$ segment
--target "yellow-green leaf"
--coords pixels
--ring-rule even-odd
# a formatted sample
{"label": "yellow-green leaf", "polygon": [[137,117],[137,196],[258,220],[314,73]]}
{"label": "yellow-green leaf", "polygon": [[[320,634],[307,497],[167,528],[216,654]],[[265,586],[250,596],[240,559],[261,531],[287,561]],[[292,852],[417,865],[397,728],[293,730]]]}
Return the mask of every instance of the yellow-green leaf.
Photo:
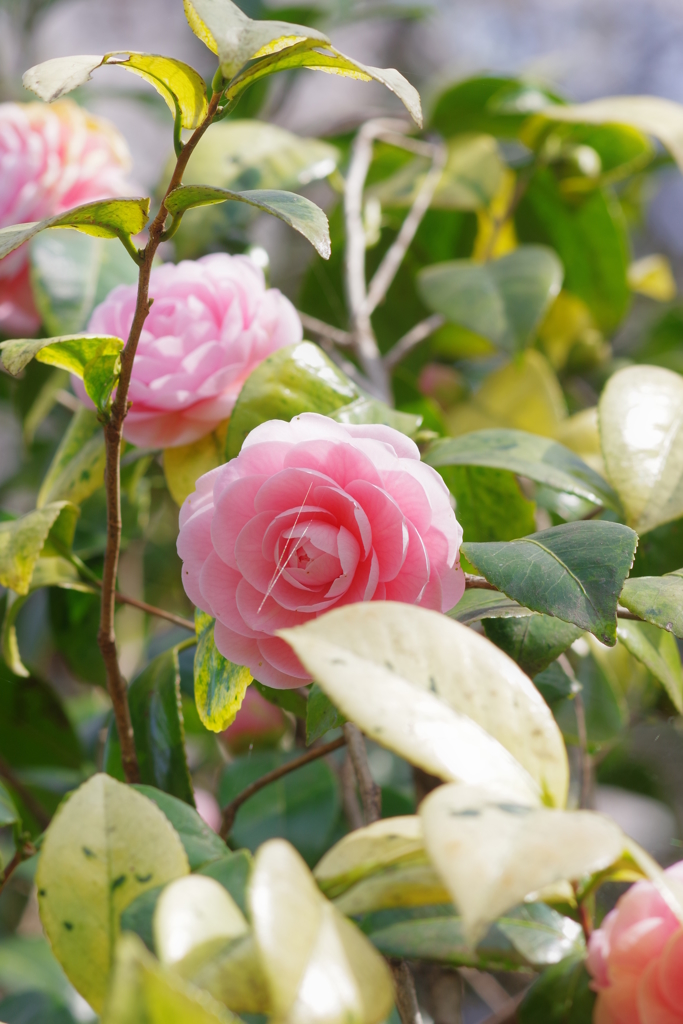
{"label": "yellow-green leaf", "polygon": [[150,83],[164,99],[174,117],[179,108],[183,128],[193,129],[203,120],[207,109],[206,86],[202,78],[192,67],[177,59],[154,54],[126,51],[112,51],[102,56],[90,55],[55,58],[30,68],[23,76],[23,85],[47,102],[53,102],[89,80],[94,70],[105,65],[120,66]]}
{"label": "yellow-green leaf", "polygon": [[14,339],[0,343],[3,366],[13,375],[19,374],[32,359],[64,369],[83,378],[86,367],[91,360],[101,354],[120,351],[123,347],[123,341],[115,336],[101,335],[77,334],[45,339]]}
{"label": "yellow-green leaf", "polygon": [[83,785],[63,803],[48,830],[42,847],[37,881],[41,919],[53,950],[73,985],[98,1013],[102,1009],[123,909],[143,892],[189,873],[187,857],[177,833],[154,803],[127,786],[104,774],[97,774]]}
{"label": "yellow-green leaf", "polygon": [[617,629],[617,637],[634,657],[643,663],[657,680],[662,684],[679,713],[683,713],[683,671],[677,642],[673,634],[648,622],[641,622],[619,619]]}
{"label": "yellow-green leaf", "polygon": [[129,237],[138,233],[145,227],[148,219],[150,200],[146,198],[115,198],[86,204],[42,221],[21,224],[0,228],[0,259],[7,255],[29,240],[41,231],[51,228],[73,228],[84,233],[105,238]]}
{"label": "yellow-green leaf", "polygon": [[628,524],[641,534],[683,516],[683,378],[677,373],[660,367],[639,365],[624,368],[610,377],[599,401],[599,422],[602,447],[608,478],[618,493],[625,510]]}
{"label": "yellow-green leaf", "polygon": [[171,495],[178,506],[182,505],[186,497],[194,491],[197,479],[201,476],[222,464],[225,460],[225,441],[230,420],[226,420],[213,431],[191,444],[165,449],[163,455],[163,466],[165,479]]}
{"label": "yellow-green leaf", "polygon": [[201,720],[205,727],[213,732],[222,732],[233,722],[241,706],[247,688],[252,681],[252,675],[246,667],[234,665],[219,652],[214,641],[214,619],[197,609],[194,614],[198,639],[194,662],[194,692],[197,709]]}
{"label": "yellow-green leaf", "polygon": [[629,285],[632,290],[660,302],[670,302],[676,297],[677,288],[669,260],[661,254],[651,254],[637,260],[630,264],[627,275]]}
{"label": "yellow-green leaf", "polygon": [[335,897],[359,880],[389,865],[417,860],[424,860],[425,854],[421,821],[418,815],[407,815],[399,817],[383,819],[349,833],[336,843],[323,857],[314,869],[314,876],[321,890],[330,897]]}
{"label": "yellow-green leaf", "polygon": [[483,935],[488,925],[506,910],[523,901],[528,894],[565,880],[572,880],[606,869],[619,858],[624,850],[625,838],[619,828],[608,819],[588,811],[568,812],[525,806],[478,787],[447,785],[432,791],[420,806],[427,850],[461,914],[466,935],[472,946]]}
{"label": "yellow-green leaf", "polygon": [[236,1013],[255,1014],[271,1014],[271,1003],[259,953],[253,935],[251,931],[240,938],[206,943],[197,947],[173,967],[174,971],[187,980],[210,993],[213,997]]}
{"label": "yellow-green leaf", "polygon": [[153,922],[155,948],[161,961],[170,964],[181,960],[202,944],[213,943],[218,939],[236,939],[248,932],[248,925],[241,911],[227,890],[213,878],[195,874],[176,879],[164,889],[156,905]]}
{"label": "yellow-green leaf", "polygon": [[79,505],[103,484],[106,459],[103,431],[96,413],[83,407],[76,412],[59,445],[40,488],[37,501],[38,509],[56,501],[69,501]]}
{"label": "yellow-green leaf", "polygon": [[[467,627],[439,613],[397,602],[373,602],[340,608],[282,634],[336,706],[377,741],[388,746],[399,742],[409,759],[426,757],[432,765],[420,765],[445,779],[484,784],[484,772],[488,783],[505,776],[529,796],[534,790],[559,807],[565,804],[568,784],[568,768],[564,741],[549,709],[530,680],[513,661],[496,646]],[[463,731],[459,744],[450,729]],[[418,715],[426,716],[419,726]],[[464,743],[472,743],[469,753]]]}
{"label": "yellow-green leaf", "polygon": [[393,1001],[393,988],[388,970],[383,960],[355,925],[348,921],[322,896],[301,856],[285,840],[273,839],[261,846],[256,856],[248,895],[254,931],[270,990],[274,1016],[291,1024],[378,1024],[390,1013]]}
{"label": "yellow-green leaf", "polygon": [[348,916],[352,916],[400,907],[428,906],[448,902],[450,895],[441,878],[432,865],[428,863],[425,854],[423,863],[400,863],[392,865],[359,881],[334,900],[334,904],[340,912]]}
{"label": "yellow-green leaf", "polygon": [[[0,523],[0,584],[23,596],[28,593],[35,565],[44,549],[46,554],[60,554],[71,546],[79,511],[72,503],[60,501],[46,505],[19,518]],[[51,538],[57,545],[56,549],[48,542]]]}

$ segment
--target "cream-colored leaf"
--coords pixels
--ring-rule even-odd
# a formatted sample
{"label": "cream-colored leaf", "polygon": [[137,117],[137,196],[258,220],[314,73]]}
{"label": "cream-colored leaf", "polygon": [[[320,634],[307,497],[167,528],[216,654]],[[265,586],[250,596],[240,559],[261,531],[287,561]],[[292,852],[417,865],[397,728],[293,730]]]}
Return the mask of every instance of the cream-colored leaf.
{"label": "cream-colored leaf", "polygon": [[462,917],[465,931],[472,946],[484,934],[489,923],[533,892],[562,881],[575,879],[607,868],[622,855],[625,839],[620,829],[608,819],[589,811],[569,812],[524,806],[479,787],[449,785],[441,787],[429,794],[420,807],[427,851],[450,893]]}
{"label": "cream-colored leaf", "polygon": [[270,998],[260,957],[251,931],[238,940],[216,940],[198,946],[180,961],[173,965],[174,971],[200,988],[205,990],[235,1013],[271,1014]]}
{"label": "cream-colored leaf", "polygon": [[669,260],[663,254],[652,254],[634,261],[628,268],[628,283],[632,290],[661,302],[670,302],[676,297],[677,288]]}
{"label": "cream-colored leaf", "polygon": [[[540,791],[555,805],[564,806],[568,785],[568,767],[564,742],[550,710],[530,680],[513,661],[496,646],[467,627],[439,613],[399,602],[377,602],[345,606],[284,634],[335,705],[362,728],[371,727],[373,738],[390,746],[384,739],[402,718],[404,729],[417,740],[420,728],[413,714],[419,704],[429,719],[431,707],[437,715],[442,700],[456,716],[448,721],[462,723],[463,739],[468,732],[475,743],[479,727],[501,744],[535,781]],[[463,759],[464,748],[450,737],[445,715],[434,731],[443,737],[442,753],[437,756],[437,747],[424,735],[427,756],[433,754],[431,772],[440,763],[439,777],[484,784],[473,761]],[[331,654],[328,666],[329,680],[322,677],[320,664],[314,670],[307,660],[313,656],[306,646],[312,641],[342,649],[346,657],[354,657],[354,667],[342,668]],[[405,696],[370,721],[368,717],[372,700],[386,706],[385,690],[390,676]],[[371,690],[369,671],[377,682]],[[497,759],[492,751],[491,770]],[[486,784],[496,781],[489,773]],[[354,701],[354,714],[348,713]],[[332,684],[332,673],[339,682]]]}
{"label": "cream-colored leaf", "polygon": [[639,365],[623,368],[609,379],[599,402],[600,435],[606,469],[610,481],[617,491],[624,507],[628,524],[641,534],[683,515],[683,378],[675,372],[660,367]]}
{"label": "cream-colored leaf", "polygon": [[338,910],[349,917],[380,910],[402,907],[425,906],[448,902],[450,895],[441,878],[432,865],[425,861],[424,863],[400,864],[391,865],[383,870],[359,881],[334,901]]}
{"label": "cream-colored leaf", "polygon": [[274,1016],[295,1024],[378,1024],[389,1014],[393,1001],[393,990],[387,966],[362,933],[342,916],[320,893],[307,867],[297,852],[285,841],[275,839],[262,845],[256,855],[249,892],[251,916],[271,994]]}
{"label": "cream-colored leaf", "polygon": [[76,790],[60,808],[49,827],[44,840],[36,879],[41,919],[53,951],[75,988],[99,1013],[104,1002],[115,943],[118,936],[120,915],[127,905],[147,890],[189,873],[187,857],[177,833],[154,803],[131,788],[104,774],[97,774]]}
{"label": "cream-colored leaf", "polygon": [[398,817],[383,819],[348,833],[325,854],[314,869],[314,876],[322,891],[331,896],[337,895],[360,879],[390,864],[424,858],[424,844],[421,821],[418,815],[406,815]]}
{"label": "cream-colored leaf", "polygon": [[58,99],[90,80],[93,71],[100,67],[105,59],[104,55],[79,55],[52,59],[30,68],[23,74],[23,86],[33,92],[46,102],[51,102]]}
{"label": "cream-colored leaf", "polygon": [[235,939],[248,932],[248,925],[244,916],[232,897],[223,886],[210,877],[199,875],[191,875],[175,880],[163,890],[155,909],[153,923],[155,947],[160,960],[170,964],[180,960],[201,944],[218,939]]}

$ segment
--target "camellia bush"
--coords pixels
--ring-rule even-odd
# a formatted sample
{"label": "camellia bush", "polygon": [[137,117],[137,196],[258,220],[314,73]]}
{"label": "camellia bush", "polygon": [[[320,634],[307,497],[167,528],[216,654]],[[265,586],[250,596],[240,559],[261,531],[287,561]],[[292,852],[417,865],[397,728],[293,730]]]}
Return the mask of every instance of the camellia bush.
{"label": "camellia bush", "polygon": [[[24,82],[44,103],[0,105],[0,263],[1,393],[22,422],[21,457],[0,493],[0,584],[4,587],[0,676],[0,1016],[7,1023],[71,1024],[100,1016],[104,1024],[226,1024],[237,1019],[295,1024],[419,1024],[423,1012],[438,1024],[460,1021],[463,977],[501,1024],[672,1024],[683,1019],[683,863],[664,869],[593,804],[596,782],[647,792],[648,771],[629,756],[632,727],[647,720],[680,740],[683,676],[677,638],[683,635],[683,315],[666,258],[630,255],[659,172],[683,168],[683,106],[651,97],[619,97],[578,105],[521,79],[481,77],[451,85],[434,98],[424,128],[419,94],[396,70],[368,67],[339,52],[321,28],[249,18],[229,0],[184,0],[189,27],[218,59],[212,83],[175,58],[131,51],[53,59],[26,72]],[[274,74],[306,68],[385,85],[407,110],[331,140],[303,139],[256,118]],[[130,196],[128,151],[116,131],[65,97],[108,64],[139,76],[169,108],[169,160],[154,198]],[[261,212],[285,222],[277,237],[302,276],[297,306],[269,284],[250,227]],[[34,885],[44,936],[16,930]],[[326,178],[329,215],[300,192]],[[313,247],[305,267],[298,233]]]}

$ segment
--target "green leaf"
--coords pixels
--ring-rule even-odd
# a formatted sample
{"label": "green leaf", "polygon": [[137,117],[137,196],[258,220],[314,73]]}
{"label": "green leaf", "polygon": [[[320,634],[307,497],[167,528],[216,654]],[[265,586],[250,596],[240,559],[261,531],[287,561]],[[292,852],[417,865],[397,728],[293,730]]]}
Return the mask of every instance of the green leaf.
{"label": "green leaf", "polygon": [[625,607],[647,621],[678,636],[683,638],[683,570],[677,570],[660,577],[647,576],[626,579],[620,598],[620,603]]}
{"label": "green leaf", "polygon": [[515,219],[516,228],[521,242],[550,245],[564,265],[564,287],[586,303],[602,332],[612,332],[622,320],[630,306],[631,294],[627,279],[630,256],[628,236],[622,211],[615,197],[606,190],[596,189],[583,200],[567,199],[562,195],[559,183],[550,168],[543,168],[534,175],[519,205]]}
{"label": "green leaf", "polygon": [[424,865],[427,861],[420,818],[416,815],[405,815],[398,817],[382,819],[348,833],[326,852],[314,869],[314,875],[320,888],[329,899],[338,897],[359,881],[392,867],[417,863]]}
{"label": "green leaf", "polygon": [[78,506],[103,485],[106,456],[102,426],[93,410],[82,407],[74,415],[57,449],[39,490],[37,504],[39,509],[59,501],[69,501]]}
{"label": "green leaf", "polygon": [[296,628],[279,631],[338,709],[372,739],[441,779],[504,787],[522,801],[534,803],[543,798],[560,807],[565,804],[568,780],[565,748],[552,716],[536,689],[514,662],[481,636],[440,613],[396,602],[375,602],[336,609]]}
{"label": "green leaf", "polygon": [[36,881],[42,923],[54,952],[75,988],[99,1013],[104,1003],[113,950],[119,931],[119,917],[122,910],[143,891],[188,873],[187,859],[179,838],[167,820],[149,800],[106,775],[98,774],[78,789],[62,806],[50,825],[43,843]]}
{"label": "green leaf", "polygon": [[165,199],[165,205],[169,213],[175,217],[193,208],[231,201],[244,203],[277,217],[305,237],[323,258],[328,259],[331,252],[328,221],[324,212],[312,201],[295,193],[278,190],[263,189],[237,192],[205,185],[183,185],[173,190]]}
{"label": "green leaf", "polygon": [[217,733],[224,731],[234,720],[241,706],[247,688],[252,681],[251,672],[245,667],[234,665],[220,654],[214,642],[214,619],[197,609],[194,614],[198,639],[194,662],[194,696],[200,719],[206,728]]}
{"label": "green leaf", "polygon": [[581,628],[552,616],[535,614],[524,618],[490,618],[482,620],[487,637],[510,656],[532,678],[546,668],[576,640],[584,632]]}
{"label": "green leaf", "polygon": [[243,913],[247,913],[246,897],[248,883],[252,865],[252,858],[249,851],[243,849],[235,852],[228,852],[220,858],[203,865],[198,869],[199,873],[215,879],[229,892]]}
{"label": "green leaf", "polygon": [[301,693],[294,690],[282,690],[275,688],[266,686],[255,680],[253,683],[254,687],[268,702],[289,712],[297,717],[305,720],[307,716],[307,700]]}
{"label": "green leaf", "polygon": [[548,667],[534,677],[534,683],[543,697],[552,709],[560,701],[573,696],[574,683],[556,660]]}
{"label": "green leaf", "polygon": [[599,419],[602,448],[608,476],[620,496],[628,523],[641,534],[683,516],[683,461],[680,454],[683,446],[683,380],[679,374],[661,367],[631,366],[620,370],[610,377],[599,401]]}
{"label": "green leaf", "polygon": [[[0,944],[0,985],[5,993],[41,992],[65,1004],[73,997],[73,991],[58,962],[53,955],[47,940],[44,936],[20,936],[16,935],[6,936]],[[40,1019],[34,1024],[42,1024]]]}
{"label": "green leaf", "polygon": [[512,472],[475,466],[452,466],[441,469],[441,474],[455,499],[457,518],[463,529],[464,540],[478,542],[505,541],[521,537],[533,531],[535,527],[534,510],[536,505],[524,497]]}
{"label": "green leaf", "polygon": [[132,932],[140,938],[151,953],[155,952],[154,945],[153,922],[154,912],[159,898],[165,886],[157,886],[144,892],[137,897],[123,910],[120,920],[121,932]]}
{"label": "green leaf", "polygon": [[65,1002],[46,992],[36,991],[25,991],[0,999],[0,1013],[3,1019],[12,1024],[19,1022],[23,1024],[77,1024],[76,1020]]}
{"label": "green leaf", "polygon": [[165,480],[171,496],[179,507],[184,501],[195,489],[196,482],[201,476],[222,464],[224,460],[225,443],[228,427],[228,420],[219,424],[217,428],[190,444],[166,448],[163,453],[163,467]]}
{"label": "green leaf", "polygon": [[552,966],[536,980],[526,995],[517,1013],[520,1024],[585,1024],[593,1019],[593,1014],[596,998],[595,992],[590,988],[591,978],[586,968],[583,956],[575,954]]}
{"label": "green leaf", "polygon": [[347,916],[354,917],[370,912],[399,907],[424,905],[429,906],[446,902],[450,896],[438,874],[425,857],[424,863],[394,864],[359,881],[341,895],[335,899],[334,903],[338,910]]}
{"label": "green leaf", "polygon": [[127,238],[140,232],[147,224],[150,201],[148,198],[118,198],[98,201],[73,208],[64,213],[45,220],[0,228],[0,259],[7,255],[42,231],[51,228],[73,228],[86,234],[104,238]]}
{"label": "green leaf", "polygon": [[246,1014],[270,1014],[272,1010],[271,1001],[258,950],[252,932],[239,939],[206,944],[187,956],[181,963],[174,965],[175,971],[198,988],[203,989],[234,1012]]}
{"label": "green leaf", "polygon": [[617,628],[617,636],[631,654],[644,664],[652,674],[664,687],[679,713],[683,713],[683,673],[678,645],[673,635],[655,625],[620,619]]}
{"label": "green leaf", "polygon": [[306,709],[306,742],[309,746],[330,730],[341,727],[346,720],[339,712],[326,695],[320,688],[318,684],[314,683],[309,693]]}
{"label": "green leaf", "polygon": [[354,401],[330,413],[329,417],[338,422],[349,424],[381,424],[388,425],[412,438],[417,433],[422,423],[423,416],[400,411],[392,408],[380,400],[367,396],[362,396]]}
{"label": "green leaf", "polygon": [[[236,844],[254,851],[265,841],[277,836],[285,838],[297,849],[308,863],[314,864],[327,847],[339,812],[340,804],[337,780],[329,766],[322,760],[316,760],[286,775],[257,792],[238,810],[231,836]],[[262,751],[235,758],[232,763],[224,768],[220,781],[218,795],[221,806],[225,806],[249,785],[270,771],[297,757],[296,752]]]}
{"label": "green leaf", "polygon": [[483,544],[474,543],[462,545],[462,554],[492,583],[511,598],[535,611],[554,616],[594,633],[600,641],[612,647],[616,643],[617,607],[620,591],[632,564],[638,536],[626,526],[606,521],[581,521],[562,525],[514,541]]}
{"label": "green leaf", "polygon": [[[499,189],[504,166],[495,140],[491,135],[475,134],[465,134],[449,140],[447,144],[447,161],[440,181],[435,191],[430,205],[432,209],[475,210],[488,205]],[[365,193],[366,197],[379,200],[383,208],[405,208],[411,206],[430,167],[429,158],[418,157],[393,174],[367,189]]]}
{"label": "green leaf", "polygon": [[608,819],[588,811],[564,811],[535,808],[504,800],[493,791],[471,786],[451,784],[432,791],[420,806],[426,848],[432,862],[446,885],[461,915],[466,939],[473,944],[481,938],[492,921],[533,892],[566,880],[575,880],[608,867],[622,855],[626,840],[620,829]]}
{"label": "green leaf", "polygon": [[124,344],[121,339],[110,335],[89,335],[72,335],[43,339],[19,339],[7,341],[0,344],[3,365],[9,373],[17,376],[34,357],[40,362],[62,368],[83,378],[91,361],[105,354],[120,352]]}
{"label": "green leaf", "polygon": [[511,77],[476,76],[447,87],[435,100],[429,126],[447,138],[463,132],[488,132],[498,137],[513,139],[517,137],[522,126],[527,121],[530,112],[541,108],[558,98],[548,91]]}
{"label": "green leaf", "polygon": [[456,438],[446,438],[434,442],[423,455],[423,461],[437,468],[445,466],[484,466],[510,471],[563,492],[570,493],[618,511],[620,506],[617,496],[608,483],[568,448],[551,439],[519,430],[503,429],[476,430]]}
{"label": "green leaf", "polygon": [[164,99],[174,118],[180,111],[182,128],[195,129],[204,118],[207,110],[206,85],[201,77],[192,67],[174,58],[125,50],[114,51],[103,56],[88,55],[73,57],[55,58],[33,67],[24,73],[23,85],[48,103],[60,98],[90,80],[92,72],[99,67],[107,65],[122,67],[150,83]]}
{"label": "green leaf", "polygon": [[[628,704],[602,666],[592,654],[588,656],[579,658],[576,678],[580,684],[588,742],[591,750],[599,749],[601,745],[620,735],[629,720]],[[580,744],[581,733],[577,721],[575,696],[573,692],[573,680],[569,680],[571,695],[564,699],[558,699],[566,682],[556,674],[554,680],[544,679],[545,673],[536,677],[535,682],[546,696],[556,696],[551,708],[567,742],[576,745]],[[548,683],[554,690],[554,694],[548,694]]]}
{"label": "green leaf", "polygon": [[49,335],[62,336],[84,331],[93,309],[119,284],[131,285],[137,282],[138,269],[124,249],[114,241],[96,238],[67,229],[37,235],[31,242],[29,247],[32,292],[45,329]]}
{"label": "green leaf", "polygon": [[281,419],[288,421],[298,414],[309,411],[328,414],[360,397],[356,385],[313,343],[304,341],[281,349],[265,359],[251,374],[243,386],[231,415],[226,444],[226,453],[229,460],[239,454],[244,440],[251,430],[266,420]]}
{"label": "green leaf", "polygon": [[197,871],[228,856],[229,852],[223,840],[204,822],[195,809],[186,802],[149,785],[138,784],[133,787],[140,793],[155,803],[168,820],[177,834],[184,848],[191,871]]}
{"label": "green leaf", "polygon": [[466,590],[463,596],[455,607],[447,614],[452,618],[466,625],[488,618],[519,618],[533,615],[533,612],[507,597],[508,596],[497,591],[475,588],[471,588]]}
{"label": "green leaf", "polygon": [[34,569],[41,553],[50,554],[56,553],[53,544],[57,544],[57,553],[71,548],[79,510],[72,504],[66,501],[56,501],[30,512],[18,519],[0,523],[0,584],[20,595],[28,594]]}
{"label": "green leaf", "polygon": [[3,784],[0,781],[0,828],[15,824],[20,822],[20,817],[10,794]]}
{"label": "green leaf", "polygon": [[151,955],[137,936],[129,935],[122,936],[118,944],[111,988],[102,1019],[102,1024],[236,1024],[236,1018],[207,993],[187,984],[174,972],[161,966]]}
{"label": "green leaf", "polygon": [[417,280],[419,294],[429,309],[493,342],[509,354],[519,351],[529,344],[537,327],[562,285],[563,271],[561,262],[550,248],[539,246],[522,246],[502,258],[483,264],[467,260],[455,260],[433,265],[420,271]]}

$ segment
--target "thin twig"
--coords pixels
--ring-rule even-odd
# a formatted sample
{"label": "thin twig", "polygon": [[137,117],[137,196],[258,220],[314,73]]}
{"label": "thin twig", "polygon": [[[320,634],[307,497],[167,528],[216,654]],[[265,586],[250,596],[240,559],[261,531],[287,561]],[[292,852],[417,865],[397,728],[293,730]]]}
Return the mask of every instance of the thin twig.
{"label": "thin twig", "polygon": [[350,347],[353,343],[352,335],[348,332],[335,327],[310,315],[298,310],[298,314],[302,324],[305,329],[317,335],[328,339],[338,345],[344,347]]}
{"label": "thin twig", "polygon": [[[491,583],[483,577],[467,573],[465,573],[465,583],[466,589],[480,589],[500,592],[498,587]],[[618,605],[617,610],[617,618],[642,622],[646,621],[636,614]]]}
{"label": "thin twig", "polygon": [[413,976],[407,963],[402,961],[390,961],[390,967],[395,981],[396,1005],[402,1024],[422,1024],[422,1017],[418,1003]]}
{"label": "thin twig", "polygon": [[445,316],[437,313],[419,322],[401,338],[395,344],[384,357],[385,368],[390,371],[415,347],[422,341],[429,336],[446,322]]}
{"label": "thin twig", "polygon": [[0,756],[0,776],[4,778],[16,792],[43,830],[50,824],[50,816],[45,809],[26,786],[17,778],[12,768],[4,758]]}
{"label": "thin twig", "polygon": [[106,457],[105,482],[107,505],[107,541],[103,571],[101,612],[98,642],[106,668],[107,686],[111,699],[120,743],[123,771],[127,782],[138,782],[140,775],[127,696],[127,687],[118,663],[115,630],[116,585],[122,528],[120,482],[120,465],[123,423],[128,410],[128,393],[137,347],[150,306],[149,287],[154,258],[162,237],[168,213],[164,202],[169,193],[181,184],[185,169],[192,153],[214,118],[220,98],[220,91],[216,91],[210,101],[206,117],[182,149],[160,208],[149,229],[149,240],[142,254],[135,312],[126,344],[121,354],[121,371],[110,415],[104,426]]}
{"label": "thin twig", "polygon": [[591,809],[593,805],[593,760],[589,750],[586,717],[581,685],[577,679],[572,665],[567,656],[564,652],[557,659],[560,666],[571,681],[577,726],[577,734],[581,759],[580,770],[580,787],[579,808],[584,809]]}
{"label": "thin twig", "polygon": [[347,753],[340,770],[339,775],[341,787],[343,808],[351,830],[353,831],[363,826],[363,815],[358,800],[355,783],[356,778],[352,760],[347,749]]}
{"label": "thin twig", "polygon": [[247,787],[223,809],[220,833],[222,838],[226,839],[232,829],[237,811],[252,796],[266,786],[308,763],[331,753],[345,744],[347,740],[343,736],[321,746],[312,748],[299,757],[282,765],[258,779]]}
{"label": "thin twig", "polygon": [[381,790],[372,777],[368,761],[364,738],[357,726],[350,722],[344,724],[344,734],[356,775],[364,814],[365,824],[367,825],[381,818]]}
{"label": "thin twig", "polygon": [[2,879],[0,881],[0,895],[16,868],[24,861],[24,847],[20,845],[17,849],[13,857],[7,865],[2,875]]}

